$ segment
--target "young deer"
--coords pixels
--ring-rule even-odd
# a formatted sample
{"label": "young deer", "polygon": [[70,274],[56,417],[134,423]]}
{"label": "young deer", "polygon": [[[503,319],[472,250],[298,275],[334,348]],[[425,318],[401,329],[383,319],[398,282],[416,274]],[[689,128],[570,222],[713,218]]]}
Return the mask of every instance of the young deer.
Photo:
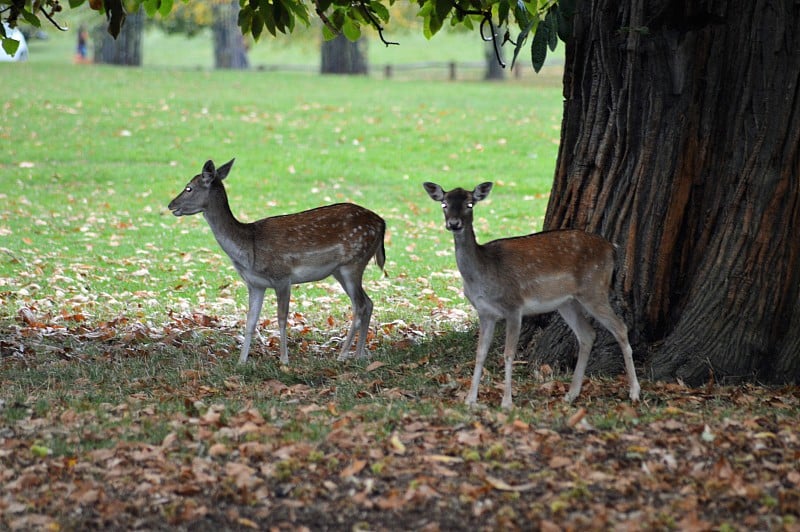
{"label": "young deer", "polygon": [[561,230],[495,240],[483,245],[477,244],[473,228],[473,205],[488,196],[493,183],[483,183],[470,192],[461,188],[445,191],[437,184],[426,182],[424,186],[431,199],[442,203],[447,229],[453,232],[457,265],[463,279],[465,295],[477,311],[479,318],[479,335],[475,367],[471,387],[466,400],[467,405],[476,405],[479,384],[484,363],[491,343],[496,322],[502,319],[506,320],[505,363],[505,383],[502,408],[512,408],[511,380],[513,363],[523,316],[557,310],[576,335],[578,342],[578,361],[565,401],[572,402],[579,395],[586,366],[596,333],[581,311],[586,311],[610,331],[621,347],[630,387],[630,399],[638,402],[640,389],[635,372],[626,326],[611,308],[608,298],[614,266],[614,250],[612,245],[601,237],[576,230]]}
{"label": "young deer", "polygon": [[384,240],[385,222],[380,216],[358,205],[341,203],[283,216],[268,217],[252,223],[241,223],[232,214],[223,182],[233,165],[234,159],[216,169],[210,159],[178,196],[170,202],[169,208],[175,216],[190,215],[202,212],[219,244],[231,259],[234,266],[247,285],[249,301],[245,333],[239,363],[246,362],[251,342],[261,310],[266,288],[273,288],[276,292],[280,335],[280,362],[288,364],[288,353],[286,331],[291,285],[320,280],[332,275],[341,285],[350,298],[353,306],[353,321],[342,347],[339,360],[347,359],[354,336],[358,330],[356,356],[365,357],[365,346],[373,304],[362,286],[363,272],[373,255],[382,270],[385,261]]}

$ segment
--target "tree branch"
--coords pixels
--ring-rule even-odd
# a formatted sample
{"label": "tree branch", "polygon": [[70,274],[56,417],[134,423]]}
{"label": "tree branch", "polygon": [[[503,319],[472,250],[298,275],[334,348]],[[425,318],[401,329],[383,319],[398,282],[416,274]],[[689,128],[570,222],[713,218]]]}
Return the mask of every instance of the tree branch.
{"label": "tree branch", "polygon": [[384,38],[383,31],[384,28],[376,18],[368,6],[366,5],[365,0],[360,0],[359,3],[363,10],[365,15],[374,28],[378,31],[379,37],[386,47],[393,45],[399,45],[399,42],[388,41]]}
{"label": "tree branch", "polygon": [[69,27],[63,27],[57,22],[52,17],[52,16],[45,11],[44,6],[40,6],[40,10],[42,14],[46,17],[51,24],[59,30],[63,32],[64,32],[68,31]]}
{"label": "tree branch", "polygon": [[320,18],[324,25],[330,29],[334,34],[338,35],[340,32],[338,28],[329,20],[327,16],[322,9],[319,4],[319,0],[314,0],[315,10],[316,13]]}
{"label": "tree branch", "polygon": [[[492,42],[496,58],[501,67],[505,69],[506,65],[502,59],[500,53],[500,48],[503,43],[498,43],[498,35],[491,16],[491,11],[486,11],[483,15],[483,19],[480,26],[480,32],[482,39],[486,42]],[[484,35],[484,28],[486,23],[488,23],[492,35],[488,38]]]}
{"label": "tree branch", "polygon": [[[481,21],[480,30],[481,38],[486,42],[492,41],[496,58],[501,67],[505,69],[506,65],[500,55],[500,47],[507,41],[513,42],[510,38],[509,34],[507,31],[502,43],[498,43],[498,36],[493,22],[491,9],[487,9],[486,11],[474,10],[466,10],[457,5],[455,7],[461,16],[476,15],[483,17]],[[489,24],[491,32],[491,36],[487,38],[484,32],[484,28],[487,23]]]}

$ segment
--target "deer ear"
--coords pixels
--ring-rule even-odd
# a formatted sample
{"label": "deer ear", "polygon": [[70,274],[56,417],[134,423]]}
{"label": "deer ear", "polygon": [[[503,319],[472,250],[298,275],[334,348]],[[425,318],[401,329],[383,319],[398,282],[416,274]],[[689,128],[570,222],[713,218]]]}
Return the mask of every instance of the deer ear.
{"label": "deer ear", "polygon": [[207,160],[203,167],[203,173],[207,173],[212,174],[215,172],[215,166],[213,160]]}
{"label": "deer ear", "polygon": [[424,182],[423,186],[430,197],[435,201],[442,201],[445,195],[442,187],[437,184],[430,182]]}
{"label": "deer ear", "polygon": [[485,182],[475,187],[472,193],[473,201],[477,202],[482,200],[486,198],[489,194],[492,188],[493,184],[490,182]]}
{"label": "deer ear", "polygon": [[216,173],[216,177],[221,180],[225,179],[230,171],[234,163],[235,159],[234,158],[218,168]]}
{"label": "deer ear", "polygon": [[215,177],[216,171],[215,166],[212,160],[208,160],[204,165],[201,174],[201,179],[204,186],[209,186],[213,181]]}

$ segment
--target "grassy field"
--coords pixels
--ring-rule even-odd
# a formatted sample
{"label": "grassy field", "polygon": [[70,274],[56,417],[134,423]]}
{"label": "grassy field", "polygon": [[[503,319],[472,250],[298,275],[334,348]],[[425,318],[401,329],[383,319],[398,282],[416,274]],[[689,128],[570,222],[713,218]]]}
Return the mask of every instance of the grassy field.
{"label": "grassy field", "polygon": [[[557,91],[518,85],[419,83],[261,73],[136,70],[66,65],[41,67],[34,63],[2,66],[14,76],[4,75],[7,100],[3,110],[3,161],[5,208],[2,220],[3,284],[15,288],[12,297],[34,298],[42,311],[56,292],[64,302],[75,301],[83,313],[102,315],[129,309],[130,294],[137,294],[150,318],[157,318],[179,301],[216,303],[224,295],[241,309],[244,292],[202,218],[173,219],[165,205],[210,157],[219,163],[237,158],[228,186],[234,212],[244,220],[296,211],[336,201],[355,201],[378,212],[388,220],[387,250],[390,281],[381,281],[377,270],[367,276],[389,293],[420,293],[424,288],[459,301],[449,235],[444,232],[439,206],[429,199],[420,185],[425,180],[440,181],[446,188],[494,180],[499,186],[480,213],[479,228],[483,239],[540,228],[557,147],[560,106]],[[387,311],[381,320],[408,319]],[[5,316],[15,313],[14,305],[3,305]],[[415,317],[425,310],[412,308]]]}
{"label": "grassy field", "polygon": [[[487,364],[479,400],[490,407],[471,411],[462,406],[473,364],[475,315],[463,296],[440,206],[428,198],[420,183],[431,179],[448,188],[495,181],[493,194],[476,208],[479,241],[540,229],[558,147],[562,94],[553,79],[498,84],[387,80],[257,72],[213,72],[183,63],[134,69],[73,65],[66,37],[33,44],[29,64],[0,64],[4,96],[0,114],[0,480],[0,529],[60,529],[317,530],[580,529],[796,530],[800,497],[798,418],[800,403],[795,389],[725,388],[688,389],[676,383],[643,382],[643,403],[630,406],[623,379],[589,379],[576,406],[562,404],[569,377],[520,362],[515,373],[515,410],[499,413],[503,364],[495,353]],[[359,202],[387,219],[387,278],[370,265],[364,286],[375,302],[368,359],[336,363],[337,345],[349,325],[349,302],[333,280],[303,285],[293,290],[289,366],[278,364],[274,297],[269,293],[262,316],[263,342],[255,342],[248,365],[236,365],[246,292],[201,216],[174,218],[165,207],[209,157],[218,163],[237,158],[227,186],[234,213],[244,221],[340,201]]]}

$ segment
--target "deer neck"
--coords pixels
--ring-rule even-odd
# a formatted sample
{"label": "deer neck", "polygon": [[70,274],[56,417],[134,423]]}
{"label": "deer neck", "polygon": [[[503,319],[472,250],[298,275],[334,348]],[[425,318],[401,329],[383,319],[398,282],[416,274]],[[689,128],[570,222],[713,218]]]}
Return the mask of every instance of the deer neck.
{"label": "deer neck", "polygon": [[480,264],[482,256],[480,247],[476,240],[472,224],[468,224],[460,233],[454,233],[455,250],[457,266],[465,282],[469,282],[476,278],[477,272],[481,271]]}
{"label": "deer neck", "polygon": [[219,244],[236,265],[249,266],[248,257],[252,259],[252,238],[247,224],[240,223],[232,213],[224,187],[219,187],[219,189],[210,195],[208,205],[203,214]]}

